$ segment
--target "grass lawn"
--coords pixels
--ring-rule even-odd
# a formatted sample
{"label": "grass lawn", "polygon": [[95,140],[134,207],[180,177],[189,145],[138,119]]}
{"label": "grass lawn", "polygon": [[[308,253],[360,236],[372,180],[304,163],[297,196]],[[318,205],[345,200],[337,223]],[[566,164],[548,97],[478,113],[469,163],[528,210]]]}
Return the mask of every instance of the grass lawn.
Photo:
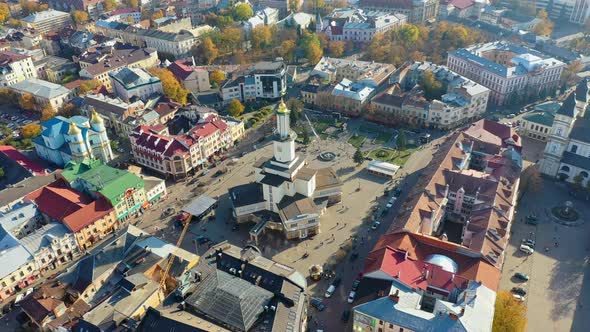
{"label": "grass lawn", "polygon": [[375,138],[374,143],[375,144],[382,144],[386,143],[390,141],[392,137],[392,134],[390,133],[383,132],[379,133],[378,137]]}
{"label": "grass lawn", "polygon": [[356,148],[360,148],[362,145],[366,138],[365,136],[361,135],[357,135],[352,137],[347,141]]}
{"label": "grass lawn", "polygon": [[376,149],[371,151],[366,155],[370,158],[383,161],[388,162],[402,166],[404,165],[413,152],[417,149],[415,148],[409,148],[405,150],[401,151],[390,149],[380,148],[382,149]]}
{"label": "grass lawn", "polygon": [[318,135],[322,134],[327,128],[331,126],[331,124],[327,122],[312,122],[313,126],[315,130]]}
{"label": "grass lawn", "polygon": [[369,125],[364,124],[359,127],[359,129],[360,131],[365,132],[371,134],[380,134],[381,132],[380,130],[374,127]]}

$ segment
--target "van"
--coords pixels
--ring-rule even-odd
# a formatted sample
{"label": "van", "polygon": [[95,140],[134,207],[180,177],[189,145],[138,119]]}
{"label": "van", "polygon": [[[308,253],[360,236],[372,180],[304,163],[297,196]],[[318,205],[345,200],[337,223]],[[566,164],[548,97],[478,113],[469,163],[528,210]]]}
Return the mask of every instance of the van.
{"label": "van", "polygon": [[533,249],[528,246],[524,244],[522,244],[519,249],[523,252],[529,255],[532,255],[534,253],[534,249]]}

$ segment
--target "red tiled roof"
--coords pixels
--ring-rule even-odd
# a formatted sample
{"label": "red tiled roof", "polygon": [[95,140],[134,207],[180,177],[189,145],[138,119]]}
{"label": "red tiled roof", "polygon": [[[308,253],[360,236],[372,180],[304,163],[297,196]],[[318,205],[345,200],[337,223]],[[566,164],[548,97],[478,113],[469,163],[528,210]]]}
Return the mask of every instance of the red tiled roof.
{"label": "red tiled roof", "polygon": [[27,196],[28,199],[34,201],[40,211],[50,217],[51,219],[63,222],[71,231],[76,232],[88,225],[110,213],[113,209],[111,205],[105,200],[101,198],[94,200],[89,196],[75,190],[69,188],[61,179],[51,184],[35,191]]}
{"label": "red tiled roof", "polygon": [[9,51],[0,51],[0,65],[3,65],[22,60],[28,58],[29,56]]}
{"label": "red tiled roof", "polygon": [[46,175],[50,173],[44,168],[40,165],[30,159],[11,146],[0,146],[0,152],[6,155],[9,159],[13,160],[30,172],[34,175]]}
{"label": "red tiled roof", "polygon": [[171,71],[176,78],[180,81],[184,81],[193,71],[192,67],[192,61],[187,59],[179,59],[181,60],[177,60],[168,66],[167,69]]}
{"label": "red tiled roof", "polygon": [[[491,120],[483,119],[472,124],[465,132],[468,135],[476,139],[497,145],[498,146],[505,147],[508,145],[513,145],[519,152],[521,147],[521,141],[519,136],[518,136],[513,128],[507,126]],[[515,144],[507,144],[506,140],[512,139]]]}
{"label": "red tiled roof", "polygon": [[213,134],[218,130],[219,130],[217,126],[212,123],[208,122],[206,123],[202,123],[198,124],[190,130],[190,133],[194,136],[199,138],[200,137],[205,137],[209,136]]}

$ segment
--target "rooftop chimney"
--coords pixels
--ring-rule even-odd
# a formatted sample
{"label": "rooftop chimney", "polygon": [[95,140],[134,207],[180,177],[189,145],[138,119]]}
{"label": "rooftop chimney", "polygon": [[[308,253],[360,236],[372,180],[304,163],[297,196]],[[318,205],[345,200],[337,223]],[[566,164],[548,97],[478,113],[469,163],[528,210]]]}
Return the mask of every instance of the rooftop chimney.
{"label": "rooftop chimney", "polygon": [[463,316],[465,312],[465,308],[464,307],[461,309],[460,316],[462,317]]}
{"label": "rooftop chimney", "polygon": [[399,290],[395,290],[397,291],[393,294],[390,294],[389,297],[393,302],[398,303],[399,303]]}
{"label": "rooftop chimney", "polygon": [[454,313],[449,313],[449,318],[453,319],[454,320],[458,320],[459,317]]}

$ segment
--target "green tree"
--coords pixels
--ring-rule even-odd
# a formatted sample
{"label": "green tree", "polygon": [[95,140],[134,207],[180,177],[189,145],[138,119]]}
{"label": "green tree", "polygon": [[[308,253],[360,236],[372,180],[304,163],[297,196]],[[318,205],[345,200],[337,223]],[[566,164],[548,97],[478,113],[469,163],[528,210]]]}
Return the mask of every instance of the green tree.
{"label": "green tree", "polygon": [[302,141],[304,145],[308,145],[310,143],[310,139],[309,134],[307,130],[308,129],[304,129],[302,133]]}
{"label": "green tree", "polygon": [[412,24],[407,24],[398,29],[397,31],[401,40],[402,41],[404,45],[410,45],[418,40],[419,36],[420,36],[418,27]]}
{"label": "green tree", "polygon": [[363,163],[364,159],[364,156],[360,148],[359,149],[358,147],[353,156],[353,161],[357,164],[359,165]]}
{"label": "green tree", "polygon": [[289,115],[290,117],[290,122],[293,124],[297,123],[300,117],[300,114],[303,110],[303,102],[302,102],[298,99],[294,98],[290,98],[286,103],[287,108],[291,111]]}
{"label": "green tree", "polygon": [[574,184],[574,188],[578,191],[579,191],[583,188],[583,184],[584,178],[580,172],[578,175],[577,175],[573,178]]}
{"label": "green tree", "polygon": [[440,99],[445,92],[445,88],[443,84],[439,81],[435,77],[433,72],[429,70],[425,71],[421,80],[421,85],[424,90],[424,97],[429,100]]}
{"label": "green tree", "polygon": [[0,178],[4,178],[5,176],[5,172],[3,167],[0,167]]}
{"label": "green tree", "polygon": [[496,299],[493,323],[492,330],[495,332],[523,332],[525,329],[527,324],[526,313],[526,306],[522,303],[517,301],[510,292],[504,291],[500,291],[497,295]]}
{"label": "green tree", "polygon": [[406,135],[404,130],[400,130],[400,131],[396,139],[397,150],[400,151],[402,151],[406,149],[407,139],[406,140]]}
{"label": "green tree", "polygon": [[252,17],[254,13],[253,12],[252,8],[249,4],[245,3],[238,3],[233,9],[233,18],[237,21],[244,21]]}
{"label": "green tree", "polygon": [[243,113],[245,108],[243,104],[238,100],[234,99],[228,104],[227,109],[229,114],[234,117],[237,117]]}

